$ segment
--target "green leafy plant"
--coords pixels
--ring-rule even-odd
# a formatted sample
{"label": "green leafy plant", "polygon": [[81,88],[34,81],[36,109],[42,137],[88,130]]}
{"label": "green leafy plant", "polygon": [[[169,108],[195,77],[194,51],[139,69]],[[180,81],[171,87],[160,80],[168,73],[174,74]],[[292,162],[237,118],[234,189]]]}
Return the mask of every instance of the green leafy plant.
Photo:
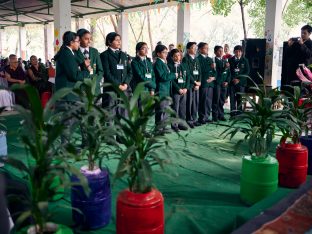
{"label": "green leafy plant", "polygon": [[[27,95],[30,109],[26,109],[21,106],[14,106],[22,117],[21,128],[19,134],[22,142],[25,146],[27,154],[26,163],[21,159],[10,158],[4,162],[23,172],[24,178],[29,186],[30,196],[28,201],[22,200],[28,204],[29,210],[21,214],[18,219],[17,224],[20,224],[28,218],[30,218],[35,226],[37,233],[43,233],[45,224],[51,217],[51,213],[48,208],[49,202],[53,200],[53,197],[59,193],[59,186],[55,185],[55,180],[61,186],[67,186],[67,177],[66,172],[75,173],[81,180],[86,191],[88,191],[86,186],[86,181],[81,177],[76,169],[67,164],[57,152],[60,146],[58,139],[62,133],[64,128],[64,124],[59,115],[53,112],[52,107],[55,103],[55,101],[71,92],[69,89],[64,89],[55,93],[44,109],[42,108],[39,95],[37,91],[34,87],[27,85],[15,85],[11,89],[23,89]],[[24,198],[28,196],[21,194]]]}
{"label": "green leafy plant", "polygon": [[[119,163],[115,175],[115,179],[120,178],[126,175],[130,191],[137,193],[145,193],[151,191],[152,185],[152,166],[158,165],[162,168],[168,160],[159,156],[160,150],[168,146],[168,140],[158,132],[158,127],[153,124],[149,125],[154,122],[155,109],[160,103],[161,100],[156,96],[151,96],[143,91],[144,89],[144,83],[140,83],[136,88],[131,99],[130,99],[122,92],[115,88],[119,97],[120,103],[118,106],[125,109],[127,113],[127,117],[117,115],[115,119],[115,123],[117,130],[117,136],[120,143],[124,146],[121,151],[119,159]],[[173,121],[177,121],[177,119],[171,118],[164,122],[162,127],[172,123]],[[174,113],[169,107],[167,111],[169,115]],[[140,98],[141,107],[137,105]],[[164,153],[169,156],[167,152]]]}
{"label": "green leafy plant", "polygon": [[301,87],[297,86],[290,86],[290,87],[293,91],[293,93],[286,91],[285,92],[287,96],[285,103],[286,108],[288,109],[291,115],[290,116],[293,123],[292,125],[289,125],[284,128],[281,129],[282,133],[281,143],[285,143],[288,137],[289,138],[290,138],[294,144],[300,143],[300,138],[303,132],[307,134],[309,129],[308,126],[308,119],[310,114],[311,116],[312,112],[312,102],[310,97],[305,99],[302,103],[300,102],[301,96]]}
{"label": "green leafy plant", "polygon": [[242,142],[248,142],[249,150],[250,155],[259,157],[268,155],[268,152],[277,129],[284,129],[288,125],[294,127],[296,127],[292,119],[293,119],[287,108],[281,109],[274,109],[273,105],[278,102],[282,102],[286,99],[277,88],[269,90],[265,87],[262,76],[260,77],[262,81],[262,85],[258,85],[249,78],[254,85],[255,86],[249,88],[254,91],[258,100],[252,99],[247,93],[241,93],[243,100],[247,102],[252,106],[250,111],[245,110],[242,114],[235,116],[226,130],[221,135],[229,136],[231,140],[237,133],[241,133],[244,135],[244,139],[238,141],[236,147],[239,147]]}
{"label": "green leafy plant", "polygon": [[69,150],[73,154],[77,160],[87,159],[88,163],[88,170],[93,171],[96,167],[96,161],[101,169],[103,158],[113,153],[114,147],[109,146],[117,146],[114,136],[116,135],[116,131],[113,125],[108,124],[112,119],[112,115],[106,110],[99,105],[99,101],[102,97],[102,95],[96,95],[96,79],[92,80],[90,79],[86,79],[82,82],[77,82],[73,90],[73,94],[80,98],[76,103],[63,114],[69,118],[75,118],[76,122],[79,123],[79,127],[81,131],[81,135],[83,144],[83,148],[81,154],[75,154],[75,151]]}

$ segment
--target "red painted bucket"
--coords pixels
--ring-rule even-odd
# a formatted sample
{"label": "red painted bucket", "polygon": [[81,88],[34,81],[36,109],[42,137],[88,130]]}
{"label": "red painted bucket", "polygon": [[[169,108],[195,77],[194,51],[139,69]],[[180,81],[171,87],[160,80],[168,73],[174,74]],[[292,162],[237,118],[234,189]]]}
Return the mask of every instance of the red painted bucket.
{"label": "red painted bucket", "polygon": [[43,92],[41,96],[41,103],[43,108],[45,108],[45,107],[47,103],[51,97],[52,96],[51,92]]}
{"label": "red painted bucket", "polygon": [[152,189],[152,191],[147,193],[142,194],[130,192],[129,190],[125,190],[119,193],[117,200],[117,213],[116,228],[117,234],[164,234],[164,200],[162,195],[157,189]]}
{"label": "red painted bucket", "polygon": [[306,181],[308,165],[308,148],[300,144],[285,143],[277,146],[276,153],[276,157],[279,163],[279,185],[285,187],[289,187],[293,188],[298,187]]}

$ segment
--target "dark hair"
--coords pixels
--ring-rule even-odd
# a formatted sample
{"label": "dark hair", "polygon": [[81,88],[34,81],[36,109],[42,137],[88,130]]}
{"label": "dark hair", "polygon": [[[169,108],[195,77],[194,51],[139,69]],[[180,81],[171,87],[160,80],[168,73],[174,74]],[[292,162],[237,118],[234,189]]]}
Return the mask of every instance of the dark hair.
{"label": "dark hair", "polygon": [[176,53],[180,53],[181,52],[177,49],[172,49],[170,52],[170,57],[173,57]]}
{"label": "dark hair", "polygon": [[91,34],[90,31],[87,30],[83,28],[79,29],[77,32],[77,36],[78,34],[79,38],[81,38],[86,34]]}
{"label": "dark hair", "polygon": [[237,45],[234,47],[234,51],[238,50],[243,51],[243,47],[241,45]]}
{"label": "dark hair", "polygon": [[30,57],[30,61],[33,57],[37,57],[35,55],[31,55]]}
{"label": "dark hair", "polygon": [[200,42],[198,45],[198,49],[200,49],[204,47],[205,45],[209,45],[208,44],[204,42]]}
{"label": "dark hair", "polygon": [[305,25],[300,29],[303,30],[307,30],[309,34],[310,33],[312,32],[312,27],[309,25]]}
{"label": "dark hair", "polygon": [[140,51],[143,46],[148,44],[145,42],[138,42],[136,45],[136,52]]}
{"label": "dark hair", "polygon": [[158,45],[155,47],[155,51],[156,55],[159,53],[160,53],[165,50],[167,50],[167,47],[164,45]]}
{"label": "dark hair", "polygon": [[63,35],[62,40],[63,38],[63,45],[68,46],[70,46],[70,43],[76,39],[77,35],[76,33],[70,31],[66,31]]}
{"label": "dark hair", "polygon": [[9,57],[9,59],[12,59],[14,57],[18,57],[14,54],[10,54]]}
{"label": "dark hair", "polygon": [[113,41],[114,41],[117,36],[121,37],[118,33],[114,32],[111,32],[107,34],[106,39],[105,45],[108,46],[110,46]]}
{"label": "dark hair", "polygon": [[170,45],[169,43],[169,47],[172,46],[173,46],[175,45],[171,43]]}
{"label": "dark hair", "polygon": [[198,44],[195,42],[188,42],[186,46],[186,49],[190,49],[192,46]]}
{"label": "dark hair", "polygon": [[214,52],[215,54],[218,50],[223,48],[224,47],[218,45],[214,47]]}

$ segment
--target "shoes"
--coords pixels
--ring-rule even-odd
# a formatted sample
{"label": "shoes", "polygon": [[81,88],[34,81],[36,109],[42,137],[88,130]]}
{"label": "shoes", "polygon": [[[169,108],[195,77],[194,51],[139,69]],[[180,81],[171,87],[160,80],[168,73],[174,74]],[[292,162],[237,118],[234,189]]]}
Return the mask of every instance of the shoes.
{"label": "shoes", "polygon": [[224,117],[220,117],[219,120],[222,121],[226,121],[228,120]]}
{"label": "shoes", "polygon": [[179,130],[185,131],[188,130],[188,127],[184,125],[178,125]]}
{"label": "shoes", "polygon": [[200,122],[196,121],[195,123],[194,121],[194,126],[197,126],[195,127],[200,126],[202,125]]}
{"label": "shoes", "polygon": [[205,120],[199,120],[201,121],[197,121],[202,125],[203,125],[207,123],[207,121]]}
{"label": "shoes", "polygon": [[212,121],[214,120],[209,119],[205,122],[210,123],[214,122]]}
{"label": "shoes", "polygon": [[180,130],[178,126],[173,126],[171,127],[174,132],[179,132]]}
{"label": "shoes", "polygon": [[188,124],[190,128],[194,128],[194,124],[192,122],[188,122]]}
{"label": "shoes", "polygon": [[218,118],[214,118],[213,117],[212,122],[218,122]]}

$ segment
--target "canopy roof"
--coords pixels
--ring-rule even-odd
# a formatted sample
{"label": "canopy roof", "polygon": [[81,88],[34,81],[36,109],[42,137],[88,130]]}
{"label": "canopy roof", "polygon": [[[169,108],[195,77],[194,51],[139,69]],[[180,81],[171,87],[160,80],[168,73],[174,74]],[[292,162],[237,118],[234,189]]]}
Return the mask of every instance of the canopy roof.
{"label": "canopy roof", "polygon": [[[53,21],[53,0],[0,0],[0,26],[4,27],[9,26],[25,24],[29,24],[44,23]],[[72,17],[81,17],[89,15],[100,14],[100,13],[115,14],[126,10],[138,8],[146,6],[150,6],[160,4],[168,1],[166,0],[71,0],[71,11]],[[189,0],[171,0],[171,2],[185,2]]]}

